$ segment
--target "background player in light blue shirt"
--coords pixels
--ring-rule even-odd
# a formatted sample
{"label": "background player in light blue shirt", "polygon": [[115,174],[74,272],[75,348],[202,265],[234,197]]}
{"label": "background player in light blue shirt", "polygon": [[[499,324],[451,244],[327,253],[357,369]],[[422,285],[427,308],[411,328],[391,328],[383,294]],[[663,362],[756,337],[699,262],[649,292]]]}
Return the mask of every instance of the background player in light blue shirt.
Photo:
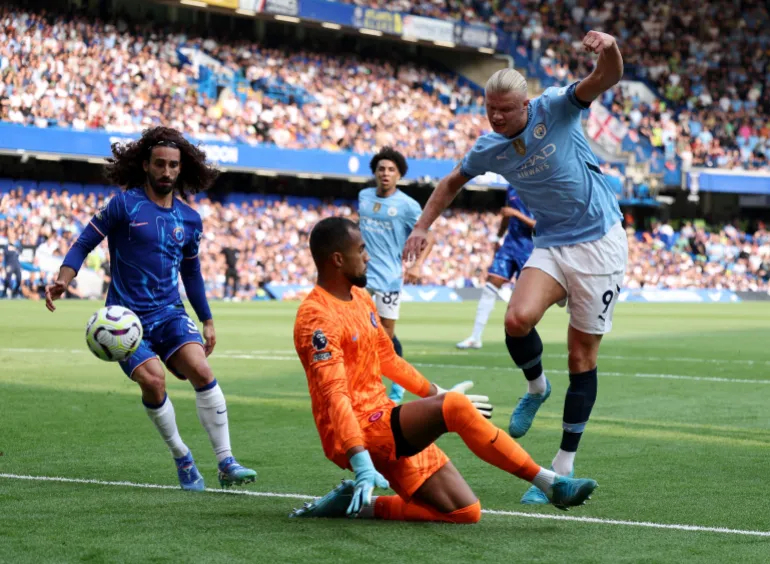
{"label": "background player in light blue shirt", "polygon": [[508,185],[506,197],[506,206],[501,209],[502,219],[498,235],[502,240],[495,254],[487,275],[487,280],[479,301],[472,335],[455,346],[460,349],[481,349],[483,332],[498,297],[500,288],[507,282],[518,277],[533,251],[533,230],[536,223],[531,214],[518,196],[514,187]]}
{"label": "background player in light blue shirt", "polygon": [[[624,279],[628,247],[618,204],[582,131],[580,114],[592,101],[619,82],[623,74],[623,59],[613,36],[591,30],[583,39],[583,48],[599,55],[595,68],[587,78],[564,88],[547,88],[540,97],[529,101],[526,79],[512,68],[496,72],[486,84],[486,113],[494,132],[481,136],[459,166],[439,182],[405,247],[404,257],[408,260],[425,246],[427,230],[470,178],[491,171],[502,175],[513,185],[536,220],[535,249],[518,280],[505,317],[506,345],[515,364],[524,372],[529,388],[512,414],[508,431],[516,438],[526,434],[538,409],[550,394],[550,384],[544,375],[541,360],[543,345],[535,326],[553,304],[567,304],[570,316],[568,338],[570,383],[564,405],[562,443],[552,465],[556,473],[571,475],[576,451],[597,395],[597,357],[602,336],[611,330],[613,310]],[[523,496],[522,503],[548,503],[532,489]]]}
{"label": "background player in light blue shirt", "polygon": [[[158,127],[145,131],[139,140],[123,146],[116,144],[112,147],[114,157],[108,168],[108,177],[116,184],[127,189],[114,197],[96,214],[66,255],[55,283],[46,288],[47,308],[55,311],[54,301],[63,295],[89,253],[107,236],[110,254],[111,278],[106,304],[126,307],[138,315],[145,333],[138,350],[120,365],[126,375],[139,385],[147,414],[168,446],[176,463],[180,484],[184,490],[202,491],[205,485],[189,449],[182,440],[177,429],[174,408],[166,393],[165,374],[158,357],[180,379],[189,380],[196,391],[196,403],[199,419],[207,432],[218,460],[218,476],[222,486],[254,482],[257,473],[238,464],[231,452],[226,401],[207,361],[216,343],[213,320],[206,298],[198,253],[202,232],[200,215],[176,196],[205,190],[216,178],[218,171],[206,165],[204,153],[192,145],[176,130]],[[204,328],[205,344],[194,322],[186,313],[178,289],[180,275],[190,302]]]}
{"label": "background player in light blue shirt", "polygon": [[[395,334],[396,321],[399,317],[401,292],[403,283],[415,283],[419,281],[421,267],[432,246],[432,238],[414,263],[405,272],[401,258],[405,243],[422,211],[420,204],[397,188],[398,181],[407,173],[407,161],[401,153],[386,146],[371,159],[370,167],[375,176],[376,188],[366,188],[359,193],[359,218],[360,228],[370,259],[368,266],[367,287],[375,302],[382,324],[392,341],[398,355],[403,356],[402,346]],[[398,403],[403,399],[404,388],[393,382],[389,398]]]}

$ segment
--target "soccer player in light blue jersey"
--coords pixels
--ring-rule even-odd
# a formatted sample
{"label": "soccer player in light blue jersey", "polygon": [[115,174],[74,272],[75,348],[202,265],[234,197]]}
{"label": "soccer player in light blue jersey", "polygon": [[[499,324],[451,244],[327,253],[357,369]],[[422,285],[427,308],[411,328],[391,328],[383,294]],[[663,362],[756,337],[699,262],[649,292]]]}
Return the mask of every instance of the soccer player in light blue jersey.
{"label": "soccer player in light blue jersey", "polygon": [[[203,223],[199,214],[176,196],[205,190],[217,176],[217,170],[206,165],[205,154],[173,129],[158,127],[145,131],[139,140],[122,146],[115,143],[112,148],[114,157],[108,167],[108,177],[117,185],[126,188],[97,213],[67,253],[55,283],[46,287],[46,305],[51,312],[55,310],[54,301],[63,295],[89,253],[107,236],[112,277],[105,305],[124,306],[139,315],[145,333],[138,350],[120,365],[125,374],[139,385],[145,410],[174,456],[181,487],[186,490],[203,491],[204,481],[195,464],[192,454],[179,435],[173,406],[166,393],[165,374],[158,356],[174,375],[191,383],[195,390],[198,417],[208,434],[218,461],[218,477],[222,487],[255,481],[256,472],[237,463],[231,452],[226,401],[207,361],[216,343],[213,320],[205,294],[198,255]],[[190,302],[203,326],[203,339],[194,321],[186,314],[178,289],[180,275]]]}
{"label": "soccer player in light blue jersey", "polygon": [[502,243],[497,250],[487,274],[487,280],[479,301],[472,335],[455,346],[459,349],[481,349],[483,332],[503,284],[517,278],[533,251],[533,230],[536,223],[531,214],[519,197],[514,187],[509,185],[507,189],[506,204],[501,211],[502,219],[498,235],[503,238]]}
{"label": "soccer player in light blue jersey", "polygon": [[[486,84],[486,113],[494,132],[481,136],[459,166],[438,184],[406,244],[404,254],[406,260],[419,253],[426,244],[427,230],[469,179],[489,171],[503,175],[513,186],[537,222],[534,251],[517,281],[505,318],[506,344],[514,363],[523,370],[529,388],[512,414],[508,432],[519,438],[527,432],[539,407],[550,396],[551,386],[544,374],[541,362],[543,346],[535,326],[553,304],[569,305],[568,351],[569,385],[564,403],[562,444],[553,462],[553,470],[562,475],[572,475],[576,450],[597,396],[597,357],[602,336],[611,330],[613,313],[625,274],[628,246],[617,201],[583,134],[580,115],[596,98],[619,82],[623,73],[623,59],[613,36],[590,30],[583,40],[584,49],[599,55],[594,69],[587,78],[563,88],[548,88],[538,97],[529,101],[524,77],[511,68],[496,72]],[[531,489],[522,497],[522,503],[548,503]]]}
{"label": "soccer player in light blue jersey", "polygon": [[[403,357],[402,345],[395,334],[395,325],[399,317],[401,292],[403,283],[415,283],[419,282],[421,266],[433,246],[431,237],[416,261],[404,272],[401,258],[404,245],[422,211],[419,203],[398,189],[397,184],[407,171],[407,161],[401,153],[386,146],[371,159],[370,167],[375,176],[376,188],[366,188],[359,193],[359,215],[360,229],[370,256],[367,288],[374,300],[384,328],[393,342],[396,353]],[[393,382],[389,398],[399,404],[404,397],[404,388]]]}

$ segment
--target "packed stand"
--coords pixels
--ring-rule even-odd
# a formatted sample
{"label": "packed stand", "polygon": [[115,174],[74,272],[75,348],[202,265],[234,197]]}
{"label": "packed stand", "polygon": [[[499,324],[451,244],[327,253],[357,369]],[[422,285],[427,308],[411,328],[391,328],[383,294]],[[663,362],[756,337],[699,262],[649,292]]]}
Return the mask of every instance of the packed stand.
{"label": "packed stand", "polygon": [[[624,95],[619,87],[601,100],[630,127],[632,141],[640,138],[663,152],[668,163],[679,157],[684,171],[694,167],[740,168],[750,170],[769,170],[770,166],[770,14],[768,4],[740,0],[736,2],[685,2],[624,3],[593,0],[499,0],[494,2],[473,0],[426,0],[414,3],[393,1],[386,8],[439,18],[486,22],[510,34],[520,46],[526,47],[527,56],[558,84],[566,84],[585,77],[592,69],[594,57],[582,48],[581,39],[590,28],[605,31],[618,39],[629,75],[646,80],[655,88],[661,100],[649,103]],[[377,2],[350,0],[355,4],[376,7]]]}
{"label": "packed stand", "polygon": [[[0,7],[0,121],[43,127],[71,127],[77,130],[101,129],[118,133],[133,133],[161,124],[180,129],[201,139],[275,145],[287,148],[317,148],[368,153],[385,144],[395,146],[412,158],[460,159],[488,125],[482,114],[457,112],[458,108],[480,104],[477,92],[459,85],[455,77],[407,64],[396,65],[382,60],[363,60],[352,54],[342,55],[273,49],[248,42],[218,43],[212,39],[193,39],[180,34],[162,35],[145,26],[130,27],[124,23],[111,24],[82,18],[46,17],[40,14],[15,12]],[[235,82],[214,100],[198,87],[202,69],[194,64],[180,64],[176,50],[183,47],[201,51],[216,60],[216,70],[241,77],[242,88]],[[269,96],[265,93],[285,85],[292,97]],[[297,91],[305,91],[299,101]]]}
{"label": "packed stand", "polygon": [[[670,163],[679,156],[684,170],[697,166],[767,170],[770,144],[770,13],[766,4],[744,1],[732,2],[706,2],[604,3],[597,0],[559,0],[553,2],[533,1],[515,2],[521,9],[510,13],[517,23],[511,31],[521,45],[527,46],[529,56],[561,85],[585,77],[593,67],[593,57],[582,49],[581,39],[590,28],[606,31],[618,39],[629,77],[641,78],[654,87],[661,100],[647,104],[632,96],[624,95],[620,86],[601,100],[629,126],[632,137],[643,137],[655,148],[662,150]],[[503,1],[497,5],[515,4]]]}
{"label": "packed stand", "polygon": [[335,0],[340,2],[373,9],[394,11],[438,19],[463,21],[467,23],[487,24],[496,25],[505,22],[498,14],[496,7],[505,3],[497,0],[419,0],[415,1],[405,0]]}
{"label": "packed stand", "polygon": [[[303,206],[256,197],[239,205],[217,203],[205,198],[192,203],[204,219],[204,234],[200,256],[207,293],[211,299],[232,298],[247,300],[267,296],[266,287],[270,284],[311,285],[314,281],[314,268],[308,248],[309,231],[319,219],[332,215],[355,216],[354,206],[344,203]],[[770,275],[770,232],[763,226],[750,235],[729,224],[712,232],[686,222],[678,232],[664,222],[645,232],[637,232],[628,227],[630,251],[626,283],[627,288],[710,288],[736,290],[768,291]],[[68,249],[93,215],[106,202],[103,196],[39,192],[22,193],[15,190],[0,196],[0,249],[3,253],[0,292],[3,297],[40,298]],[[434,227],[437,242],[422,270],[422,284],[434,284],[452,287],[481,287],[496,247],[499,216],[492,212],[454,210],[439,218]],[[96,272],[102,296],[109,281],[108,250],[105,241],[85,261],[86,272]],[[70,297],[81,297],[77,285],[70,290]]]}

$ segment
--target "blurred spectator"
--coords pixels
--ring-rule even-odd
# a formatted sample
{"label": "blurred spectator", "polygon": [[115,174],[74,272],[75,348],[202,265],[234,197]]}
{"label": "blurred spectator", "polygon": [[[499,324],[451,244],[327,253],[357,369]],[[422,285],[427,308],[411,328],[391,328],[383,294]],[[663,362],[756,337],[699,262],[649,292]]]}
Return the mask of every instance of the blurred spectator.
{"label": "blurred spectator", "polygon": [[[205,197],[192,203],[203,218],[204,232],[200,250],[201,267],[209,297],[213,299],[233,298],[248,300],[263,295],[265,286],[272,283],[308,286],[314,283],[315,271],[308,248],[309,232],[317,221],[331,215],[356,216],[353,204],[317,204],[304,207],[281,201],[267,201],[256,195],[253,200],[238,205],[213,202]],[[709,230],[685,221],[677,231],[669,222],[653,223],[649,231],[639,232],[628,226],[630,252],[626,283],[628,288],[707,288],[737,290],[766,291],[770,290],[770,234],[762,223],[752,235],[731,224]],[[0,224],[0,242],[24,240],[37,233],[36,259],[41,268],[29,264],[17,271],[22,283],[19,293],[28,296],[50,281],[70,245],[104,201],[93,196],[37,193],[24,195],[16,190],[0,197],[0,214],[7,217]],[[458,288],[483,286],[485,274],[494,253],[499,216],[493,211],[450,210],[435,222],[436,246],[423,266],[422,283]],[[109,272],[105,242],[89,256],[86,263],[104,277]],[[16,288],[14,281],[5,276],[5,287]],[[81,291],[74,286],[70,297],[80,297]]]}

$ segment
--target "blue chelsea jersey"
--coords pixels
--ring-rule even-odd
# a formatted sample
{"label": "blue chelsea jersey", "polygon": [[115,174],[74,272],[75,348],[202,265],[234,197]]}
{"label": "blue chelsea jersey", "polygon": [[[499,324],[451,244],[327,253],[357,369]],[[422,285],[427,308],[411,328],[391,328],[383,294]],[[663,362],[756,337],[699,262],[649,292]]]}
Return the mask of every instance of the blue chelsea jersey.
{"label": "blue chelsea jersey", "polygon": [[[533,230],[527,225],[516,218],[510,217],[506,239],[521,240],[525,240],[531,242],[533,235]],[[507,190],[506,201],[507,206],[517,210],[529,218],[533,218],[533,216],[524,204],[513,186],[509,186]]]}
{"label": "blue chelsea jersey", "polygon": [[377,196],[376,188],[366,188],[359,193],[359,222],[362,235],[370,256],[367,272],[368,288],[384,292],[400,291],[403,277],[402,254],[405,243],[422,211],[419,203],[399,190],[387,198],[381,198]]}
{"label": "blue chelsea jersey", "polygon": [[514,138],[492,133],[481,136],[462,161],[461,170],[464,176],[470,178],[490,172],[500,174],[512,185],[537,222],[534,246],[542,248],[580,243],[599,239],[622,218],[615,194],[599,168],[598,163],[584,135],[580,119],[581,111],[588,108],[575,97],[576,83],[564,88],[547,88],[541,96],[530,101],[528,108],[528,121],[524,130]]}
{"label": "blue chelsea jersey", "polygon": [[105,207],[94,216],[91,223],[100,234],[108,237],[112,281],[106,301],[106,305],[120,305],[130,309],[139,315],[143,323],[155,321],[184,307],[178,289],[180,265],[185,259],[193,259],[197,256],[202,233],[202,221],[199,214],[183,202],[174,198],[172,208],[164,208],[151,201],[142,189],[134,188],[115,195]]}

